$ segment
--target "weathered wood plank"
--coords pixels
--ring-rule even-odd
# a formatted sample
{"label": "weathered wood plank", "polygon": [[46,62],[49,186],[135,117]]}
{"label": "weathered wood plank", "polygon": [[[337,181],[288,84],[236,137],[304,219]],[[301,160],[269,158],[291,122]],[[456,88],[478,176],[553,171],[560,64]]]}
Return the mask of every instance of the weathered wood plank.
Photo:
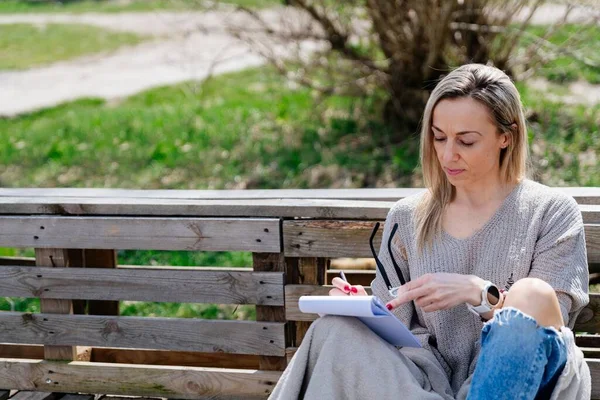
{"label": "weathered wood plank", "polygon": [[[244,199],[248,200],[263,199],[323,199],[346,200],[388,201],[396,201],[402,198],[422,192],[425,188],[374,188],[352,189],[266,189],[244,190],[148,190],[126,189],[88,188],[1,188],[0,197],[53,197],[123,198],[178,199],[193,200],[198,199],[211,200]],[[556,189],[574,197],[581,204],[600,204],[600,188],[594,187],[560,187]]]}
{"label": "weathered wood plank", "polygon": [[[311,257],[309,258],[300,258],[298,264],[298,284],[307,285],[323,285],[324,281],[325,272],[327,268],[327,259]],[[303,339],[310,326],[311,322],[303,321],[298,321],[296,324],[296,332],[294,346],[300,346]]]}
{"label": "weathered wood plank", "polygon": [[249,218],[245,219],[225,218],[177,218],[75,217],[13,216],[0,216],[0,247],[74,248],[83,249],[139,249],[174,250],[246,251],[280,253],[279,220]]}
{"label": "weathered wood plank", "polygon": [[[259,356],[255,355],[219,353],[209,353],[182,351],[153,350],[100,347],[90,348],[90,356],[86,359],[78,358],[77,361],[86,361],[110,363],[139,364],[166,365],[229,368],[259,369]],[[0,344],[0,358],[44,359],[43,345],[32,345]]]}
{"label": "weathered wood plank", "polygon": [[[369,245],[369,237],[376,222],[384,221],[360,221],[338,220],[325,221],[315,220],[295,220],[293,221],[284,221],[283,226],[284,253],[289,257],[367,257],[372,257]],[[379,250],[383,229],[379,228],[374,241],[375,248]]]}
{"label": "weathered wood plank", "polygon": [[[285,273],[286,266],[284,257],[282,253],[268,254],[259,254],[253,253],[253,267],[254,271],[268,271],[272,273]],[[273,322],[286,323],[285,314],[285,310],[282,303],[277,306],[271,305],[258,305],[256,308],[256,321],[268,321]],[[286,359],[282,354],[276,357],[270,356],[262,356],[259,360],[259,368],[262,370],[270,370],[281,371],[285,369],[286,365]],[[285,326],[283,333],[284,348],[290,343],[289,331],[289,326]]]}
{"label": "weathered wood plank", "polygon": [[27,391],[19,391],[18,393],[11,397],[11,400],[53,400],[61,397],[63,395],[58,395],[55,393],[49,392]]}
{"label": "weathered wood plank", "polygon": [[[41,214],[89,216],[99,215],[106,216],[152,216],[239,217],[292,218],[296,217],[326,219],[357,219],[362,220],[385,219],[389,210],[396,201],[335,200],[327,199],[295,199],[241,200],[224,199],[218,200],[183,200],[140,198],[108,199],[98,198],[52,198],[48,197],[36,198],[21,197],[17,198],[0,197],[0,208],[3,214]],[[598,207],[600,200],[593,204],[580,204],[586,223],[598,223]]]}
{"label": "weathered wood plank", "polygon": [[[294,221],[284,221],[283,227],[284,243],[284,251],[287,257],[373,257],[369,245],[369,237],[376,221],[344,221],[296,220]],[[600,263],[600,224],[586,224],[585,229],[588,257],[590,263]],[[379,249],[383,229],[380,228],[374,240],[375,249]]]}
{"label": "weathered wood plank", "polygon": [[[86,269],[89,268],[100,269],[98,268],[113,269],[117,267],[117,254],[115,250],[109,249],[82,249],[83,257],[83,265]],[[88,314],[93,315],[119,315],[119,299],[111,301],[102,299],[103,300],[89,300],[87,303]],[[83,292],[87,289],[82,287],[79,293]],[[130,286],[130,291],[132,290],[133,286]],[[107,289],[111,290],[114,288],[109,288]]]}
{"label": "weathered wood plank", "polygon": [[576,334],[575,338],[576,342],[577,345],[581,347],[599,347],[600,349],[600,335],[590,334]]}
{"label": "weathered wood plank", "polygon": [[600,399],[600,359],[586,359],[590,370],[592,384],[591,397],[593,399]]}
{"label": "weathered wood plank", "polygon": [[40,390],[44,391],[102,393],[106,394],[193,399],[203,396],[222,399],[254,399],[267,398],[282,373],[278,371],[266,371],[189,367],[159,366],[145,366],[118,364],[75,362],[66,363],[35,360],[0,359],[0,387],[11,387],[23,390]]}
{"label": "weathered wood plank", "polygon": [[134,364],[163,365],[228,368],[251,369],[259,369],[259,358],[264,356],[245,354],[210,353],[183,351],[150,350],[110,348],[99,347],[92,349],[92,356],[90,361],[96,362]]}
{"label": "weathered wood plank", "polygon": [[69,215],[88,216],[100,215],[107,216],[166,216],[255,217],[265,217],[269,218],[280,217],[339,218],[358,219],[385,218],[388,211],[395,202],[383,202],[343,200],[302,199],[242,200],[194,200],[142,199],[115,199],[106,200],[95,198],[76,199],[72,198],[44,198],[40,199],[24,198],[0,198],[0,208],[3,214],[37,214],[65,216]]}
{"label": "weathered wood plank", "polygon": [[[45,249],[35,248],[36,265],[50,265],[56,269],[62,269],[70,266],[71,262],[71,252],[67,249]],[[42,299],[40,302],[40,308],[43,313],[52,314],[73,314],[73,303],[71,300],[51,299]],[[75,360],[77,356],[77,350],[73,343],[67,346],[45,346],[44,351],[44,358],[50,360]],[[76,258],[80,254],[74,254]]]}
{"label": "weathered wood plank", "polygon": [[596,333],[600,333],[600,293],[589,293],[590,303],[581,311],[578,317],[575,325],[574,330],[580,332]]}
{"label": "weathered wood plank", "polygon": [[234,304],[254,304],[278,306],[284,306],[283,281],[283,272],[230,271],[226,268],[213,270],[141,268],[118,268],[112,269],[90,268],[71,268],[67,270],[56,268],[40,267],[36,268],[13,266],[0,267],[0,292],[3,296],[24,297],[37,297],[45,299],[129,300],[140,301],[207,303]]}
{"label": "weathered wood plank", "polygon": [[57,346],[73,345],[171,350],[232,353],[277,356],[284,356],[284,323],[166,318],[120,317],[81,315],[38,314],[7,312],[0,312],[0,336],[4,342],[11,343],[38,344]]}

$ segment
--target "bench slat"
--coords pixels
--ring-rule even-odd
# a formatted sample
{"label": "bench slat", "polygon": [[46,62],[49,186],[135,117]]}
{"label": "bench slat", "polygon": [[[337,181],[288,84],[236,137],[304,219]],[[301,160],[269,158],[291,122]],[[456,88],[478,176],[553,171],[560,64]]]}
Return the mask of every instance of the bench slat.
{"label": "bench slat", "polygon": [[164,397],[183,399],[195,399],[205,397],[224,399],[258,399],[267,398],[281,375],[279,371],[265,371],[192,367],[154,366],[81,362],[56,362],[36,360],[19,360],[2,358],[0,362],[0,387],[9,387],[21,390],[36,390],[62,392],[79,392],[121,395]]}
{"label": "bench slat", "polygon": [[[141,364],[187,366],[231,368],[259,369],[259,356],[245,354],[209,353],[186,351],[131,349],[100,347],[90,348],[90,357],[86,359],[80,359],[76,361],[86,361],[110,363]],[[39,359],[44,359],[43,345],[21,344],[0,344],[0,358]]]}
{"label": "bench slat", "polygon": [[176,269],[138,268],[120,268],[112,269],[90,268],[70,268],[66,269],[42,267],[35,268],[16,266],[1,266],[0,271],[0,292],[3,296],[24,297],[37,297],[47,299],[125,300],[136,301],[207,303],[234,304],[254,304],[283,306],[283,273],[259,272],[238,272],[223,270],[204,271]]}
{"label": "bench slat", "polygon": [[[311,220],[303,221],[297,220],[295,221],[284,221],[283,225],[284,245],[284,251],[287,257],[373,257],[369,245],[369,237],[376,221],[325,221]],[[585,229],[588,258],[589,263],[600,263],[600,224],[586,224]],[[375,249],[379,250],[383,229],[380,227],[374,240]]]}
{"label": "bench slat", "polygon": [[88,249],[133,249],[211,251],[242,251],[280,253],[279,220],[250,218],[243,219],[227,218],[178,218],[72,217],[16,216],[0,216],[0,247],[18,247]]}
{"label": "bench slat", "polygon": [[172,318],[122,317],[83,315],[37,314],[10,312],[0,312],[0,336],[3,342],[12,343],[55,345],[71,345],[113,347],[229,353],[284,356],[284,323],[255,322],[251,321],[232,321]]}
{"label": "bench slat", "polygon": [[[0,197],[23,197],[32,198],[55,197],[105,198],[116,199],[136,198],[163,199],[176,199],[193,200],[197,199],[214,200],[242,199],[246,200],[263,199],[325,199],[348,200],[393,201],[422,192],[424,188],[367,188],[337,189],[263,189],[241,190],[171,190],[123,189],[95,188],[0,188]],[[600,204],[600,187],[556,187],[555,189],[574,197],[581,204]]]}
{"label": "bench slat", "polygon": [[[0,208],[3,214],[41,214],[91,216],[97,215],[108,216],[159,216],[232,217],[301,218],[336,219],[385,219],[389,210],[393,206],[397,199],[390,201],[342,200],[312,198],[306,199],[289,199],[279,198],[273,199],[239,200],[227,199],[217,200],[179,199],[126,198],[120,199],[42,197],[38,198],[22,197],[0,197]],[[596,202],[591,204],[579,204],[586,223],[599,223],[600,195]]]}

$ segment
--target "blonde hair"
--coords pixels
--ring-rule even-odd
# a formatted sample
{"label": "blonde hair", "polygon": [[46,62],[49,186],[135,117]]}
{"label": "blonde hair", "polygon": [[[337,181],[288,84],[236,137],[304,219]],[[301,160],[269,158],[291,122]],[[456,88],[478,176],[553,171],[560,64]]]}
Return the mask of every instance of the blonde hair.
{"label": "blonde hair", "polygon": [[425,186],[428,190],[423,200],[416,209],[417,246],[419,251],[431,244],[435,235],[441,234],[443,210],[453,198],[454,190],[441,167],[435,153],[431,128],[434,107],[442,100],[465,97],[469,97],[486,106],[490,113],[490,117],[497,127],[500,134],[504,133],[510,136],[508,147],[501,150],[499,162],[501,176],[507,184],[518,182],[526,176],[528,155],[526,122],[519,93],[512,81],[506,74],[497,68],[480,64],[466,64],[452,71],[439,82],[431,94],[425,108],[422,122],[421,137],[420,158]]}

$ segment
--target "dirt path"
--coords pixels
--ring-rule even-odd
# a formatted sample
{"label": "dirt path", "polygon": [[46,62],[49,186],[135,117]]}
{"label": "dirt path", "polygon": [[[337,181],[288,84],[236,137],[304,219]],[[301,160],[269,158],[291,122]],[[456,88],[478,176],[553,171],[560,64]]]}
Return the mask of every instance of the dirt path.
{"label": "dirt path", "polygon": [[[234,38],[223,29],[225,22],[243,23],[244,19],[240,13],[224,12],[189,13],[156,12],[144,13],[61,15],[16,15],[0,16],[0,23],[29,23],[42,25],[50,23],[83,23],[114,30],[134,32],[155,37],[137,46],[121,48],[111,53],[102,53],[24,71],[0,72],[0,115],[10,116],[84,97],[101,97],[109,100],[130,95],[149,88],[195,79],[202,79],[210,73],[217,74],[238,70],[263,64],[262,58],[251,52],[247,45]],[[276,25],[280,19],[296,18],[293,9],[281,8],[262,11],[262,16]],[[311,47],[318,44],[306,42],[304,46]],[[285,49],[280,47],[279,51],[283,54]]]}

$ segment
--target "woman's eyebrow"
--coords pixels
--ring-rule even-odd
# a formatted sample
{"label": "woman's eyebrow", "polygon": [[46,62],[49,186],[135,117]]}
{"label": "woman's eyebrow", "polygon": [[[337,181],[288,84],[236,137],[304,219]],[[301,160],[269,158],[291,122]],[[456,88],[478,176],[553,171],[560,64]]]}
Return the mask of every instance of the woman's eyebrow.
{"label": "woman's eyebrow", "polygon": [[[461,131],[456,133],[456,135],[463,135],[469,133],[476,133],[480,135],[480,136],[484,136],[479,132],[474,130],[468,130],[464,131]],[[441,129],[432,124],[432,127],[442,133],[445,133]]]}

